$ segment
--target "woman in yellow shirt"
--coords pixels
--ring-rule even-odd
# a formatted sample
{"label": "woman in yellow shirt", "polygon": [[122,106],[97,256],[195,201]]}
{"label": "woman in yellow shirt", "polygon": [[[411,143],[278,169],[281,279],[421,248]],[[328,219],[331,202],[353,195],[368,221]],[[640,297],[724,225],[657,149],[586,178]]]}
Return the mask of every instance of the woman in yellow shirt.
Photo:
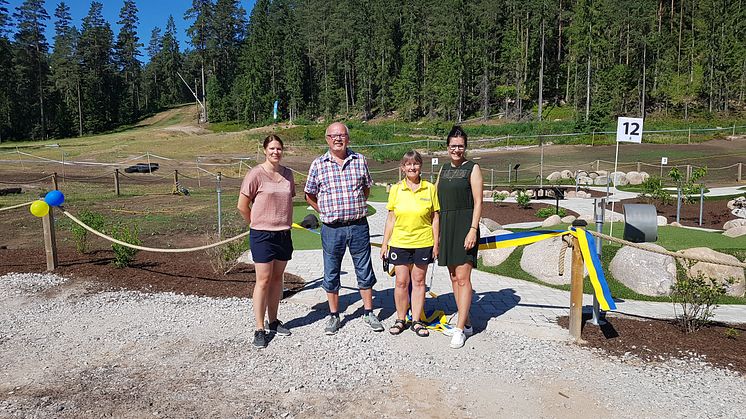
{"label": "woman in yellow shirt", "polygon": [[435,186],[431,183],[421,179],[422,156],[416,151],[408,151],[401,160],[401,169],[407,177],[391,187],[387,206],[388,212],[381,251],[381,259],[388,259],[390,264],[395,266],[396,281],[394,294],[397,315],[397,319],[389,331],[393,336],[402,333],[406,327],[406,316],[409,303],[409,284],[412,283],[411,304],[413,321],[411,328],[419,337],[426,337],[430,335],[424,323],[419,320],[424,309],[425,295],[425,279],[428,266],[437,258],[439,250],[439,214],[440,208]]}

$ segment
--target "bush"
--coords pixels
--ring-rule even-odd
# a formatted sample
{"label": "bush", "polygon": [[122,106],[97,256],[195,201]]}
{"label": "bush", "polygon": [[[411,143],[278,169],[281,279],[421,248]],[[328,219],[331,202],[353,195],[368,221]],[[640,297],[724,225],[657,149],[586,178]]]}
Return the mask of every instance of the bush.
{"label": "bush", "polygon": [[[726,285],[718,283],[710,278],[701,273],[694,276],[688,274],[680,275],[676,282],[671,288],[671,293],[670,297],[674,305],[674,312],[681,328],[687,333],[695,332],[710,322],[713,315],[714,309],[718,306],[717,302],[726,292]],[[676,308],[679,305],[681,309],[681,314],[678,314]],[[727,281],[728,285],[734,283],[732,278]]]}
{"label": "bush", "polygon": [[[79,253],[84,254],[88,252],[88,244],[87,240],[88,236],[88,231],[84,228],[76,223],[73,223],[70,228],[76,247],[76,249]],[[85,224],[97,231],[102,231],[105,223],[103,215],[88,210],[84,210],[79,213],[78,219]]]}
{"label": "bush", "polygon": [[673,198],[670,196],[669,192],[664,189],[662,179],[658,177],[651,176],[644,181],[641,185],[642,191],[640,195],[645,198],[650,202],[654,200],[658,201],[661,205],[665,205],[671,202]]}
{"label": "bush", "polygon": [[555,207],[545,207],[538,210],[535,215],[540,218],[546,218],[552,215],[558,215],[561,217],[565,217],[567,214],[565,208],[559,208],[558,212]]}
{"label": "bush", "polygon": [[[131,227],[129,226],[118,225],[112,229],[111,236],[114,238],[129,244],[138,245],[142,244],[139,238],[139,229],[136,225]],[[129,266],[134,259],[139,250],[117,244],[112,244],[112,249],[114,252],[114,259],[113,264],[118,268],[123,268]]]}
{"label": "bush", "polygon": [[[235,240],[224,245],[205,249],[205,253],[207,254],[211,267],[216,274],[225,275],[238,265],[237,258],[248,249],[248,240],[244,239],[239,241]],[[222,239],[216,233],[208,233],[207,238],[207,244],[218,242]]]}
{"label": "bush", "polygon": [[526,192],[527,191],[521,190],[517,193],[516,197],[516,201],[520,208],[529,208],[530,206],[530,198]]}
{"label": "bush", "polygon": [[508,196],[509,195],[505,193],[501,193],[497,191],[493,191],[492,198],[495,203],[499,202],[503,202]]}

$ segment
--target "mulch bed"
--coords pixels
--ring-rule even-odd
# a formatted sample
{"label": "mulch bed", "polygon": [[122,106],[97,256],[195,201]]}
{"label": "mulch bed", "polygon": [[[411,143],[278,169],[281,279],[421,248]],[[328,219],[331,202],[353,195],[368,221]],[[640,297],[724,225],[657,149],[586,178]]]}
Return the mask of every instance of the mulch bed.
{"label": "mulch bed", "polygon": [[[555,208],[555,204],[549,204],[532,202],[528,208],[522,208],[515,203],[496,203],[484,202],[482,209],[482,217],[491,219],[502,225],[514,223],[536,221],[540,222],[545,219],[537,217],[536,213],[539,209],[547,207]],[[576,212],[569,210],[565,210],[568,215],[579,216]]]}
{"label": "mulch bed", "polygon": [[[699,225],[699,213],[700,205],[698,197],[696,202],[692,204],[681,204],[680,223],[685,226],[700,227],[715,229],[722,229],[725,222],[737,218],[726,208],[727,200],[705,200],[703,204],[702,221],[702,226]],[[676,221],[676,212],[677,208],[675,200],[672,204],[664,205],[642,198],[635,198],[631,199],[623,200],[616,204],[619,207],[614,210],[618,212],[623,212],[622,204],[652,204],[656,206],[656,210],[659,215],[666,217],[669,223]]]}
{"label": "mulch bed", "polygon": [[[590,315],[584,315],[584,323],[581,336],[588,346],[601,349],[609,354],[617,356],[633,355],[646,362],[660,362],[671,359],[692,360],[698,362],[705,362],[718,367],[730,369],[742,373],[746,373],[746,325],[712,324],[696,332],[687,334],[672,320],[636,319],[618,316],[606,316],[607,324],[601,327],[597,327],[589,323]],[[568,329],[569,317],[563,316],[558,318],[558,325]]]}
{"label": "mulch bed", "polygon": [[[81,254],[70,248],[59,248],[58,253],[59,268],[53,272],[63,276],[90,281],[101,289],[126,289],[147,292],[171,292],[192,295],[224,298],[229,297],[250,297],[253,291],[255,276],[253,265],[240,264],[225,275],[216,274],[211,267],[208,256],[201,252],[178,254],[143,252],[138,253],[132,265],[124,268],[113,267],[113,252],[109,250],[94,250],[86,254]],[[44,249],[0,249],[0,275],[12,272],[45,272],[47,268]],[[299,290],[304,286],[304,280],[294,275],[285,274],[285,286],[289,293]]]}

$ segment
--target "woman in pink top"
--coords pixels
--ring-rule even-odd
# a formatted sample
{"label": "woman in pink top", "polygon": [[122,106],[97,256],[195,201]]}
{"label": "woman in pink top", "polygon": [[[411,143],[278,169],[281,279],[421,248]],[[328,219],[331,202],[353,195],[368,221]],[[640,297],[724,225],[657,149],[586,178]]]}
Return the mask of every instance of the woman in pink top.
{"label": "woman in pink top", "polygon": [[[282,295],[283,275],[287,262],[291,257],[293,249],[290,231],[292,223],[292,198],[296,195],[293,175],[290,169],[280,165],[284,146],[282,140],[274,134],[265,138],[263,144],[266,161],[247,172],[242,184],[237,207],[243,218],[250,226],[249,242],[255,267],[256,281],[253,293],[253,307],[256,323],[253,344],[260,349],[266,347],[268,333],[286,336],[292,334],[277,318],[279,303]],[[265,311],[268,318],[265,322]]]}

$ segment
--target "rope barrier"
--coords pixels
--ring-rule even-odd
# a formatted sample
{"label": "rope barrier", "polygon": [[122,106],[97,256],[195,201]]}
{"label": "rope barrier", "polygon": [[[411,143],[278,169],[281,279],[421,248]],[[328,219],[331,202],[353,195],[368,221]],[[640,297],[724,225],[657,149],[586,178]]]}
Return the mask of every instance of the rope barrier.
{"label": "rope barrier", "polygon": [[707,257],[686,256],[680,253],[667,250],[660,250],[652,248],[643,244],[631,242],[601,233],[589,230],[585,230],[591,234],[599,238],[620,244],[643,250],[650,252],[673,257],[677,259],[682,259],[733,267],[746,268],[746,263],[740,262],[735,263]]}
{"label": "rope barrier", "polygon": [[4,184],[19,185],[31,183],[37,183],[47,179],[49,179],[53,177],[53,175],[49,175],[32,181],[14,182],[8,181],[4,181],[0,180],[0,184]]}
{"label": "rope barrier", "polygon": [[249,232],[249,230],[231,238],[223,240],[219,242],[207,245],[197,247],[172,249],[155,248],[130,244],[114,238],[100,232],[90,227],[75,217],[66,210],[62,209],[63,214],[88,231],[106,240],[123,246],[139,250],[161,253],[183,253],[204,250],[214,247],[220,246],[247,236]]}
{"label": "rope barrier", "polygon": [[129,179],[137,181],[141,181],[151,183],[162,182],[161,179],[166,179],[159,176],[152,175],[155,177],[157,177],[157,179],[142,178],[136,178],[132,177],[120,172],[120,176]]}
{"label": "rope barrier", "polygon": [[8,207],[0,208],[0,212],[4,211],[9,210],[20,208],[31,204],[35,201],[31,201],[29,202],[12,206]]}

